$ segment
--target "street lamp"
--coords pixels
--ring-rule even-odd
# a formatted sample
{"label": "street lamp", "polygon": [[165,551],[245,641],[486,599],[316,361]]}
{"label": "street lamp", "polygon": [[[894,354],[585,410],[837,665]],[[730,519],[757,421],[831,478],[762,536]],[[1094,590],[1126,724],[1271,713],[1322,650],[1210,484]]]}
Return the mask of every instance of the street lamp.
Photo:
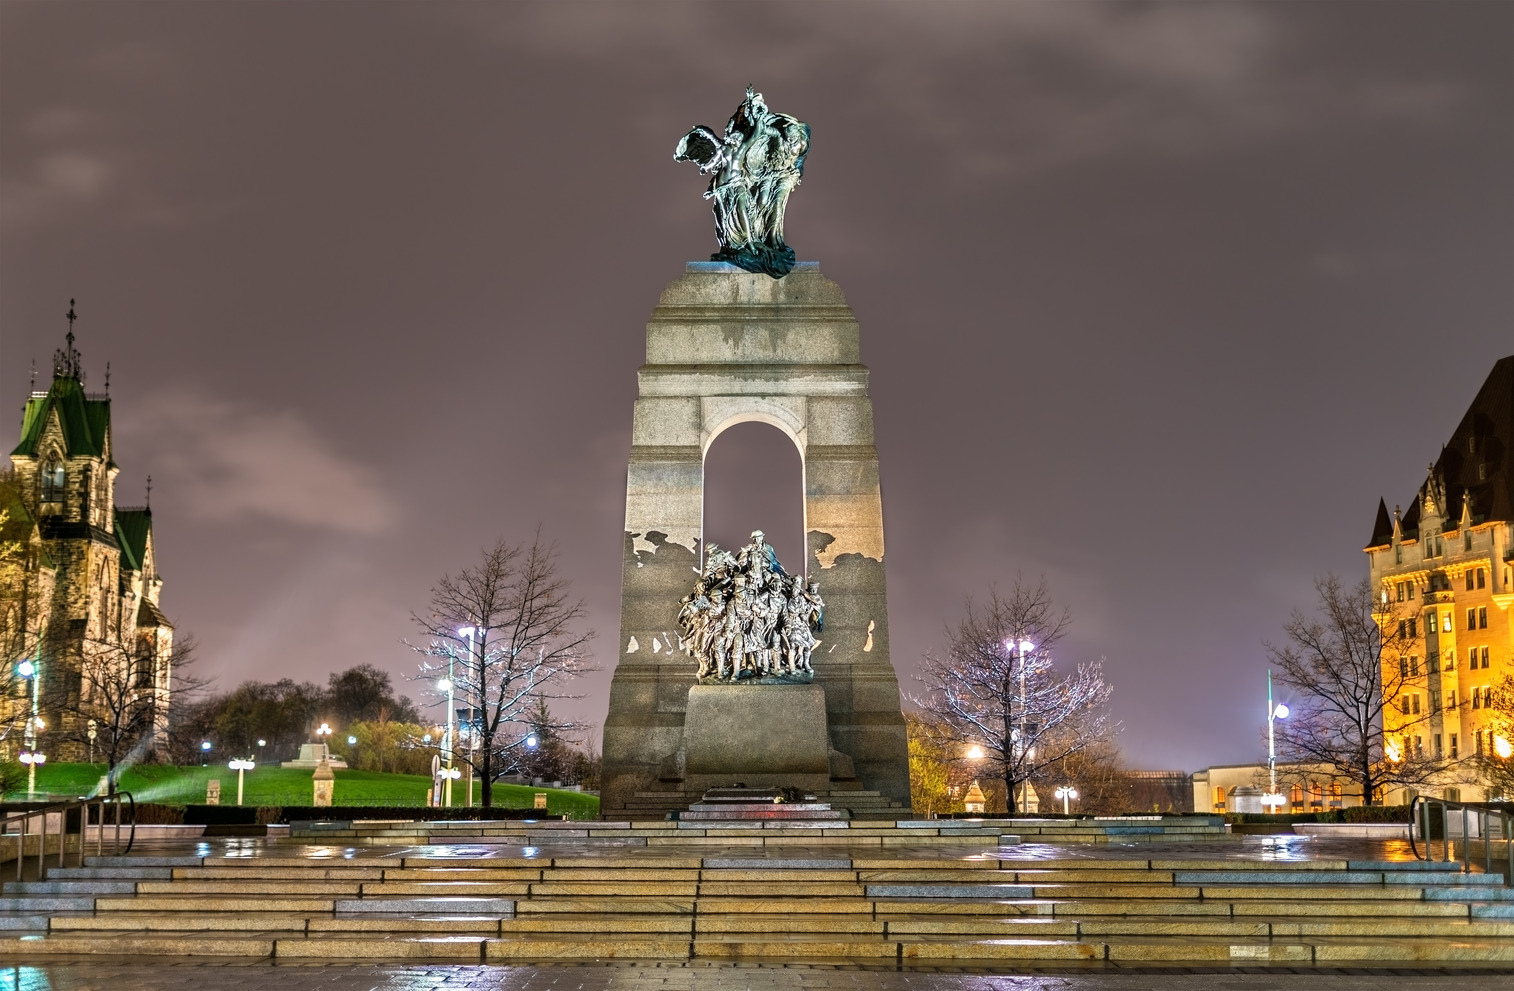
{"label": "street lamp", "polygon": [[[454,670],[455,654],[449,650],[447,678],[438,684],[438,688],[447,693],[446,754],[447,769],[452,770],[454,760],[455,737],[455,681]],[[484,632],[473,626],[459,628],[458,634],[466,639],[468,644],[469,669],[472,670],[475,636]],[[447,806],[452,806],[452,780],[461,775],[448,775],[444,785],[445,796],[444,801]],[[471,807],[471,783],[470,781],[468,803]]]}
{"label": "street lamp", "polygon": [[1275,721],[1287,718],[1290,710],[1286,704],[1274,703],[1271,672],[1269,668],[1268,673],[1268,735],[1269,755],[1268,759],[1269,779],[1269,792],[1261,798],[1262,805],[1270,807],[1274,814],[1284,802],[1284,798],[1278,791],[1276,780],[1275,761]]}
{"label": "street lamp", "polygon": [[[1035,650],[1036,645],[1030,640],[1020,638],[1009,641],[1006,645],[1016,659],[1018,667],[1020,709],[1017,730],[1012,733],[1010,749],[1011,757],[1023,768],[1025,751],[1026,723],[1026,676],[1024,667],[1026,654]],[[1021,782],[1022,792],[1021,811],[1028,814],[1029,796],[1028,778]],[[1007,799],[1012,807],[1014,801],[1014,796],[1010,794]],[[1016,751],[1016,741],[1018,741],[1018,757]]]}
{"label": "street lamp", "polygon": [[1069,815],[1069,801],[1078,798],[1078,793],[1072,785],[1058,787],[1054,793],[1055,797],[1061,799],[1064,807],[1064,815]]}
{"label": "street lamp", "polygon": [[[37,745],[37,735],[44,725],[39,713],[40,674],[38,669],[40,658],[40,641],[35,658],[24,658],[16,665],[16,673],[21,677],[30,681],[31,694],[30,715],[26,724],[23,741],[26,752],[33,751]],[[23,753],[23,762],[28,764],[28,798],[34,797],[35,792],[35,765],[24,759],[27,754]]]}
{"label": "street lamp", "polygon": [[46,754],[39,752],[34,752],[28,749],[21,752],[18,759],[28,767],[28,797],[32,798],[35,793],[35,779],[36,767],[46,762]]}
{"label": "street lamp", "polygon": [[228,768],[238,772],[238,791],[237,806],[243,805],[244,788],[244,772],[256,769],[256,763],[249,757],[248,759],[233,759],[228,764]]}

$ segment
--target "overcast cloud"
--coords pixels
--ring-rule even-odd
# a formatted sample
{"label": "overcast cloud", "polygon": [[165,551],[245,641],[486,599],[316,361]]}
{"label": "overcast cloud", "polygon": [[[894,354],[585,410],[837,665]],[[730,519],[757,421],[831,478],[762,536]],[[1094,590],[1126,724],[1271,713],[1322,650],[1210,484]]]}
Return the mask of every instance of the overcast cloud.
{"label": "overcast cloud", "polygon": [[[1106,658],[1129,756],[1138,766],[1192,768],[1258,757],[1268,639],[1326,570],[1356,576],[1378,496],[1405,503],[1494,361],[1513,350],[1514,6],[1488,3],[351,4],[124,3],[0,4],[0,404],[18,418],[32,358],[45,370],[77,297],[79,343],[95,389],[112,361],[121,503],[136,503],[150,473],[165,608],[227,687],[245,678],[316,678],[361,661],[412,673],[409,617],[434,581],[501,535],[526,540],[539,521],[556,540],[604,646],[616,643],[625,459],[645,322],[662,286],[715,247],[700,177],[670,153],[690,123],[722,126],[749,83],[814,128],[813,150],[787,218],[790,242],[844,288],[861,321],[882,465],[894,660],[904,681],[970,592],[1042,573],[1075,617],[1064,660]],[[724,434],[710,454],[710,532],[798,533],[799,458],[775,430],[750,425]],[[581,714],[602,720],[608,669],[585,682]]]}

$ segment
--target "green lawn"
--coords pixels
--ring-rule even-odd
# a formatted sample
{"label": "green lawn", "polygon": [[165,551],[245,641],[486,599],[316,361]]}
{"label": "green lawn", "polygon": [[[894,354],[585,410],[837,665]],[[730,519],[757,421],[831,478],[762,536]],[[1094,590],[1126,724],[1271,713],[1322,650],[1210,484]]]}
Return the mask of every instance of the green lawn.
{"label": "green lawn", "polygon": [[[236,805],[238,775],[223,765],[181,767],[158,765],[138,765],[127,769],[122,776],[122,787],[138,801],[168,804],[204,804],[207,782],[213,778],[221,780],[221,804]],[[425,806],[430,785],[429,777],[343,769],[335,769],[335,806]],[[261,767],[245,774],[244,804],[252,806],[307,806],[313,802],[311,770]],[[598,815],[599,797],[576,792],[519,785],[496,784],[494,788],[494,806],[504,808],[532,808],[535,792],[544,791],[548,794],[548,814],[590,819]],[[37,791],[52,796],[74,796],[92,793],[106,769],[104,764],[45,764],[37,773]],[[465,805],[464,781],[454,783],[454,805]],[[24,784],[21,790],[10,792],[6,797],[13,800],[26,799]],[[481,785],[474,782],[474,805],[479,804]]]}

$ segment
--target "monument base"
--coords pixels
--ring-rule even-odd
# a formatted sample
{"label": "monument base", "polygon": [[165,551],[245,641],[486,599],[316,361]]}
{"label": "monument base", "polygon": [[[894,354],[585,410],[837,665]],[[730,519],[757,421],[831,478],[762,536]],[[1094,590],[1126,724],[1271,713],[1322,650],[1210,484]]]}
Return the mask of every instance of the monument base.
{"label": "monument base", "polygon": [[820,792],[829,788],[831,771],[829,738],[824,689],[819,685],[750,684],[742,685],[696,685],[689,688],[684,727],[684,789],[694,791],[733,786],[791,788]]}

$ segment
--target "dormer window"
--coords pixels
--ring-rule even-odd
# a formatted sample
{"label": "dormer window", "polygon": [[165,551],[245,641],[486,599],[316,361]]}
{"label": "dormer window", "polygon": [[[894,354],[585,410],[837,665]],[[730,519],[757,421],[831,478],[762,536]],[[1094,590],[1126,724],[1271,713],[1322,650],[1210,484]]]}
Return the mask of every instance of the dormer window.
{"label": "dormer window", "polygon": [[63,503],[66,478],[65,470],[61,461],[55,457],[48,461],[41,471],[41,503]]}

